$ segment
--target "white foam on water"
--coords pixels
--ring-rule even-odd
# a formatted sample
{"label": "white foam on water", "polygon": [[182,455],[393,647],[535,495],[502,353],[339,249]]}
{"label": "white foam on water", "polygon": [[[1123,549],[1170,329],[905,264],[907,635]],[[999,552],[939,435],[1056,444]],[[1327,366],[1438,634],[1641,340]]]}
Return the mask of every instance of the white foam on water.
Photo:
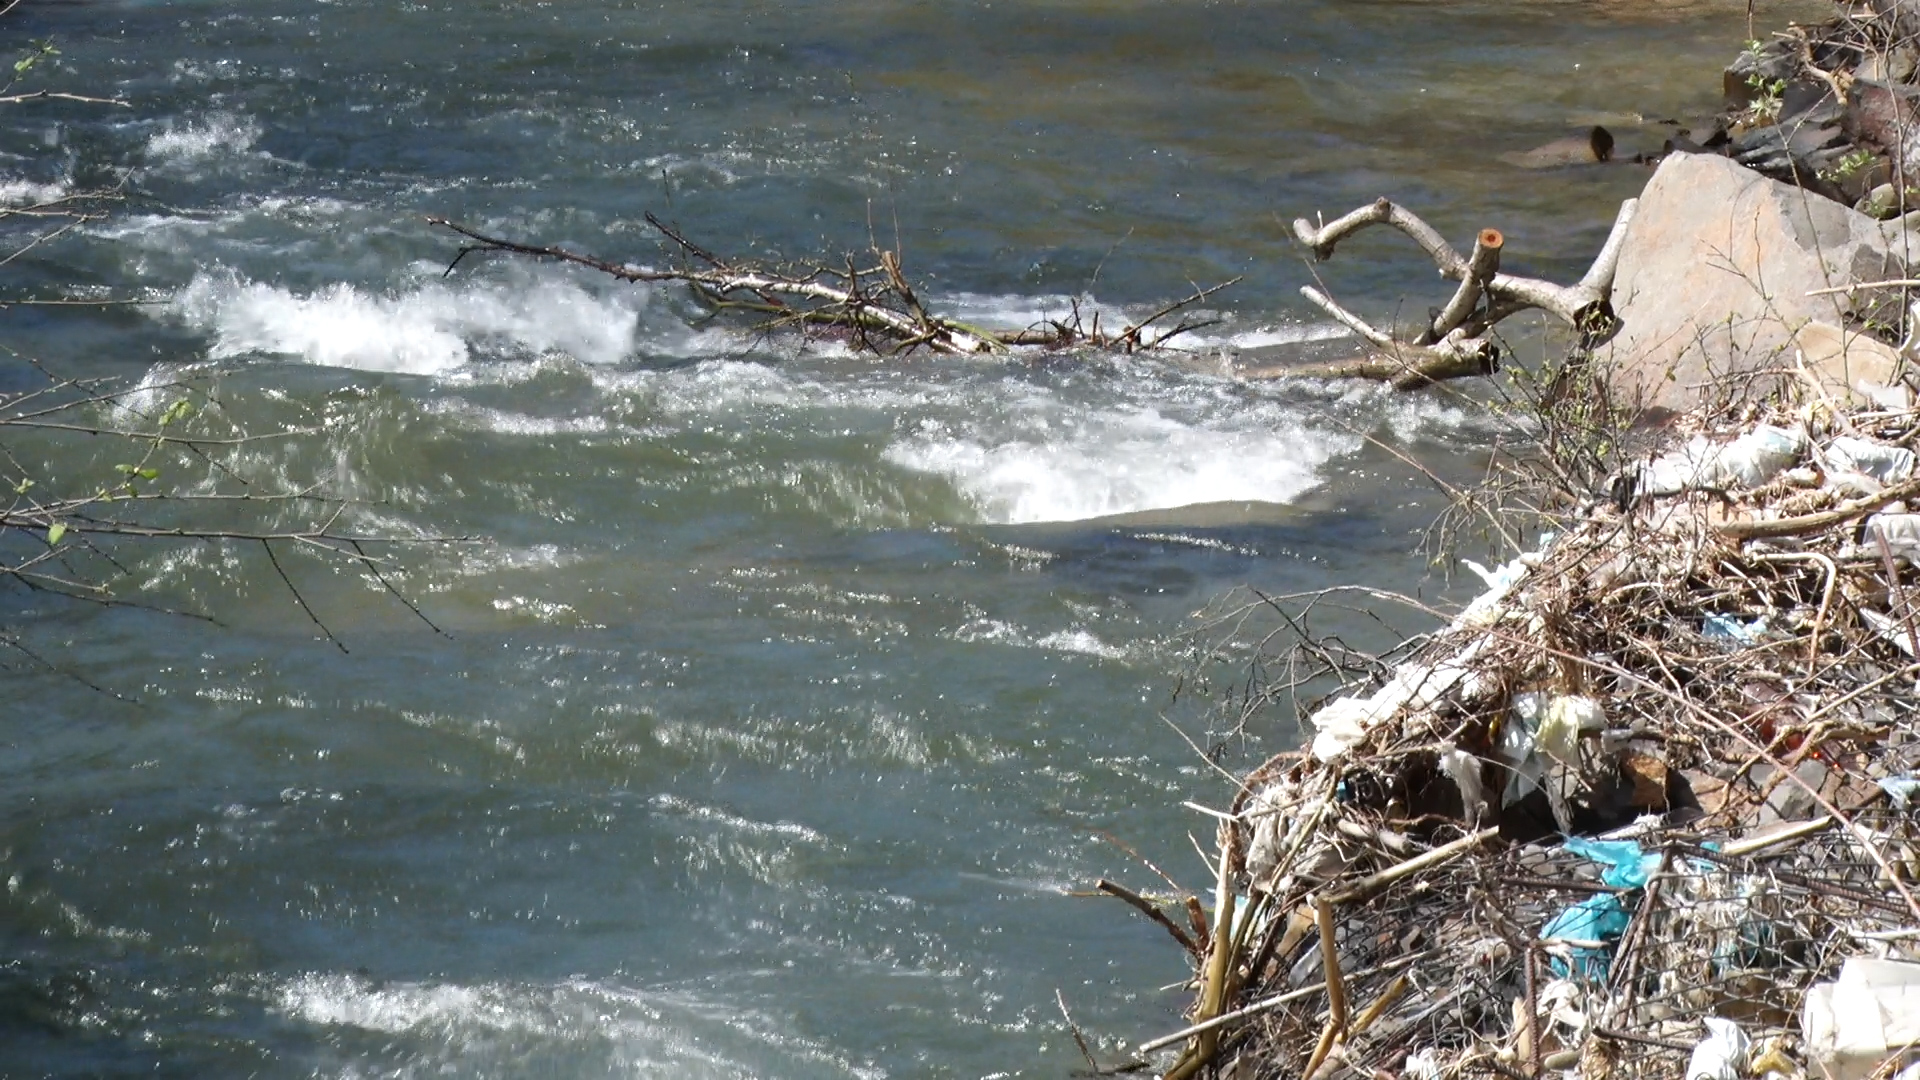
{"label": "white foam on water", "polygon": [[310,974],[294,978],[279,989],[276,1003],[283,1013],[314,1024],[348,1026],[394,1034],[403,1033],[432,1024],[444,1026],[455,1021],[489,1028],[536,1027],[541,1019],[512,1008],[497,991],[463,986],[404,983],[375,987],[370,982],[350,975]]}
{"label": "white foam on water", "polygon": [[1108,643],[1083,628],[1056,631],[1037,637],[1018,625],[1001,620],[981,617],[951,632],[950,637],[960,642],[984,642],[1012,647],[1081,654],[1109,660],[1127,660],[1131,656],[1126,648]]}
{"label": "white foam on water", "polygon": [[1123,660],[1129,655],[1124,648],[1103,641],[1084,628],[1066,631],[1056,631],[1045,635],[1034,641],[1037,646],[1044,649],[1088,655],[1104,659]]}
{"label": "white foam on water", "polygon": [[1248,546],[1234,544],[1208,536],[1174,532],[1140,532],[1132,534],[1136,540],[1179,545],[1219,551],[1225,553],[1249,557],[1258,557],[1262,554],[1258,549]]}
{"label": "white foam on water", "polygon": [[263,132],[260,125],[250,117],[228,114],[215,114],[198,121],[178,122],[170,120],[146,142],[146,156],[150,161],[180,163],[210,158],[222,154],[248,151]]}
{"label": "white foam on water", "polygon": [[595,435],[608,433],[614,427],[605,416],[589,415],[567,417],[537,416],[480,406],[466,402],[444,400],[430,403],[426,411],[445,417],[456,427],[498,434],[533,437],[551,437],[559,435]]}
{"label": "white foam on water", "polygon": [[193,329],[213,337],[209,355],[217,360],[254,353],[276,354],[322,365],[414,374],[438,374],[468,364],[479,348],[518,353],[559,351],[588,364],[612,364],[625,358],[632,348],[646,294],[639,290],[597,294],[564,277],[524,274],[497,279],[446,282],[432,276],[405,290],[379,293],[340,282],[307,292],[244,278],[231,272],[201,272],[174,296],[166,311]]}
{"label": "white foam on water", "polygon": [[1249,349],[1339,339],[1353,336],[1350,330],[1335,323],[1308,323],[1292,325],[1269,325],[1240,330],[1216,328],[1195,331],[1175,339],[1176,343],[1189,348],[1223,347],[1237,349]]}
{"label": "white foam on water", "polygon": [[737,438],[758,438],[772,423],[790,435],[810,430],[825,442],[859,429],[891,428],[881,456],[888,465],[946,481],[979,521],[1013,524],[1078,520],[1215,502],[1287,503],[1321,483],[1326,463],[1360,448],[1361,438],[1316,416],[1311,402],[1295,403],[1276,393],[1150,364],[1117,364],[1064,375],[988,362],[921,366],[830,365],[824,373],[816,367],[720,360],[667,371],[613,371],[595,375],[603,391],[641,397],[646,414],[663,423],[730,432]]}
{"label": "white foam on water", "polygon": [[806,826],[790,821],[763,822],[744,817],[714,806],[663,793],[650,797],[649,802],[657,810],[663,813],[716,824],[742,833],[773,836],[819,845],[827,845],[828,837]]}
{"label": "white foam on water", "polygon": [[0,206],[34,206],[53,202],[72,194],[71,185],[64,181],[41,183],[15,177],[0,176]]}
{"label": "white foam on water", "polygon": [[295,1021],[331,1028],[349,1028],[384,1036],[410,1060],[396,1075],[471,1075],[477,1066],[511,1064],[516,1075],[541,1065],[577,1069],[592,1059],[620,1075],[753,1076],[756,1065],[788,1069],[822,1066],[867,1080],[877,1080],[885,1073],[848,1059],[819,1040],[796,1034],[779,1019],[747,1009],[717,1005],[684,992],[643,990],[577,977],[553,984],[376,981],[353,974],[314,972],[283,980],[267,989],[271,1009]]}
{"label": "white foam on water", "polygon": [[1040,408],[999,427],[929,423],[888,448],[884,456],[895,465],[948,477],[988,521],[1012,524],[1078,520],[1203,503],[1240,501],[1287,503],[1320,483],[1319,469],[1335,456],[1358,449],[1360,439],[1343,433],[1316,431],[1290,410],[1258,406],[1185,416],[1150,405],[1129,403],[1103,409]]}

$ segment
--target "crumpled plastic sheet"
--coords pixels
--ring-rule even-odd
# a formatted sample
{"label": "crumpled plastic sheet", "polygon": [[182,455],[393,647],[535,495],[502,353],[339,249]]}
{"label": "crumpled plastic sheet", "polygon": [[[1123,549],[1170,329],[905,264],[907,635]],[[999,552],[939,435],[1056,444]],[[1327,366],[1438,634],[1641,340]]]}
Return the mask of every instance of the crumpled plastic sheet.
{"label": "crumpled plastic sheet", "polygon": [[[1542,939],[1570,942],[1570,960],[1554,956],[1549,965],[1557,977],[1601,981],[1608,977],[1615,945],[1632,921],[1618,894],[1596,894],[1561,911],[1541,930]],[[1566,840],[1565,849],[1602,865],[1601,882],[1619,890],[1643,888],[1659,868],[1661,856],[1644,852],[1638,843],[1627,839],[1610,841],[1576,837]]]}
{"label": "crumpled plastic sheet", "polygon": [[1734,1021],[1719,1017],[1707,1016],[1702,1021],[1708,1032],[1707,1036],[1695,1046],[1688,1064],[1685,1080],[1741,1080],[1746,1067],[1749,1045],[1748,1037]]}
{"label": "crumpled plastic sheet", "polygon": [[1826,460],[1832,468],[1859,473],[1869,477],[1883,485],[1901,482],[1913,476],[1917,456],[1908,449],[1850,436],[1838,436],[1831,440],[1825,449]]}
{"label": "crumpled plastic sheet", "polygon": [[1598,702],[1585,696],[1524,692],[1513,696],[1500,736],[1499,755],[1511,771],[1503,796],[1503,805],[1510,806],[1538,788],[1549,760],[1571,767],[1577,764],[1578,740],[1582,733],[1601,731],[1606,727],[1606,715]]}
{"label": "crumpled plastic sheet", "polygon": [[1641,474],[1639,489],[1642,494],[1654,496],[1672,495],[1689,490],[1759,486],[1795,464],[1806,451],[1809,442],[1801,432],[1763,424],[1722,445],[1697,435],[1684,446],[1652,461]]}

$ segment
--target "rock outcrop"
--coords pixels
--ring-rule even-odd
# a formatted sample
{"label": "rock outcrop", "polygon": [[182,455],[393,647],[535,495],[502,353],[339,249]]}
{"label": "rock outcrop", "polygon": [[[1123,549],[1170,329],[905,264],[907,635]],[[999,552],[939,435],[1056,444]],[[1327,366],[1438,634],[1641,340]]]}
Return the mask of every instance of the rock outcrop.
{"label": "rock outcrop", "polygon": [[1900,290],[1827,291],[1839,286],[1907,277],[1910,266],[1920,270],[1920,213],[1884,222],[1713,155],[1673,154],[1662,163],[1644,192],[1621,257],[1611,296],[1620,331],[1595,351],[1621,401],[1651,410],[1678,412],[1766,396],[1789,380],[1808,381],[1796,371],[1804,356],[1827,394],[1880,401],[1879,389],[1896,382],[1898,354],[1863,333],[1874,326],[1900,326],[1904,296]]}

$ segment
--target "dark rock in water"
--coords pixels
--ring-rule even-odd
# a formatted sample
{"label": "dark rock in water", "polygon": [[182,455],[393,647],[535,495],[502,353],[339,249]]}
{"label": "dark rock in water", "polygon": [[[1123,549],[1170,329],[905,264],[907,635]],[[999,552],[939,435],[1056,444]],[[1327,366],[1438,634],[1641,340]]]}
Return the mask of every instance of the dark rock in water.
{"label": "dark rock in water", "polygon": [[1615,143],[1613,136],[1604,127],[1596,126],[1583,136],[1559,139],[1528,151],[1501,155],[1501,161],[1524,168],[1547,168],[1612,161]]}
{"label": "dark rock in water", "polygon": [[1865,0],[1865,7],[1886,30],[1890,37],[1896,40],[1912,39],[1920,35],[1920,4],[1913,0]]}
{"label": "dark rock in water", "polygon": [[[1810,74],[1801,51],[1802,43],[1796,40],[1776,39],[1755,50],[1744,52],[1723,72],[1723,91],[1728,112],[1736,114],[1770,98],[1782,98],[1781,117],[1790,116],[1805,106],[1805,97],[1826,95],[1831,87],[1827,82]],[[1806,45],[1815,66],[1824,71],[1851,71],[1863,61],[1863,53],[1853,41],[1837,37],[1817,37]]]}

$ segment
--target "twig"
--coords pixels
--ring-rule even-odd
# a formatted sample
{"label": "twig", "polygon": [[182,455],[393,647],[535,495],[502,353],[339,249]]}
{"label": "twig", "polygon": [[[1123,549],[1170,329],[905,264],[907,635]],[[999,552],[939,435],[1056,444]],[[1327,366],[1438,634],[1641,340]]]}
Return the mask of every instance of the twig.
{"label": "twig", "polygon": [[1363,900],[1398,881],[1454,859],[1499,835],[1499,827],[1490,827],[1470,834],[1373,874],[1330,896],[1331,903],[1348,904]]}
{"label": "twig", "polygon": [[287,575],[274,552],[270,540],[262,539],[260,543],[274,569],[282,582],[289,590],[297,604],[328,641],[332,642],[344,655],[349,651],[344,644],[340,642],[309,605],[304,596]]}
{"label": "twig", "polygon": [[1827,511],[1772,520],[1728,522],[1717,526],[1717,531],[1727,538],[1741,540],[1785,537],[1821,530],[1867,514],[1890,503],[1920,494],[1920,478],[1889,486],[1878,493],[1845,502]]}
{"label": "twig", "polygon": [[[1136,1052],[1143,1055],[1192,1038],[1198,1035],[1288,1004],[1309,998],[1326,990],[1327,984],[1321,981],[1263,999],[1238,1009],[1189,1026],[1178,1031],[1143,1042],[1136,1048]],[[1432,949],[1352,973],[1355,979],[1367,978],[1412,965],[1436,955]]]}
{"label": "twig", "polygon": [[1201,949],[1190,936],[1154,904],[1122,885],[1105,879],[1100,879],[1094,884],[1097,890],[1122,900],[1167,930],[1182,947],[1197,958],[1201,955]]}
{"label": "twig", "polygon": [[1920,279],[1901,278],[1857,283],[1811,290],[1804,295],[1811,297],[1889,288],[1909,288],[1920,287]]}

